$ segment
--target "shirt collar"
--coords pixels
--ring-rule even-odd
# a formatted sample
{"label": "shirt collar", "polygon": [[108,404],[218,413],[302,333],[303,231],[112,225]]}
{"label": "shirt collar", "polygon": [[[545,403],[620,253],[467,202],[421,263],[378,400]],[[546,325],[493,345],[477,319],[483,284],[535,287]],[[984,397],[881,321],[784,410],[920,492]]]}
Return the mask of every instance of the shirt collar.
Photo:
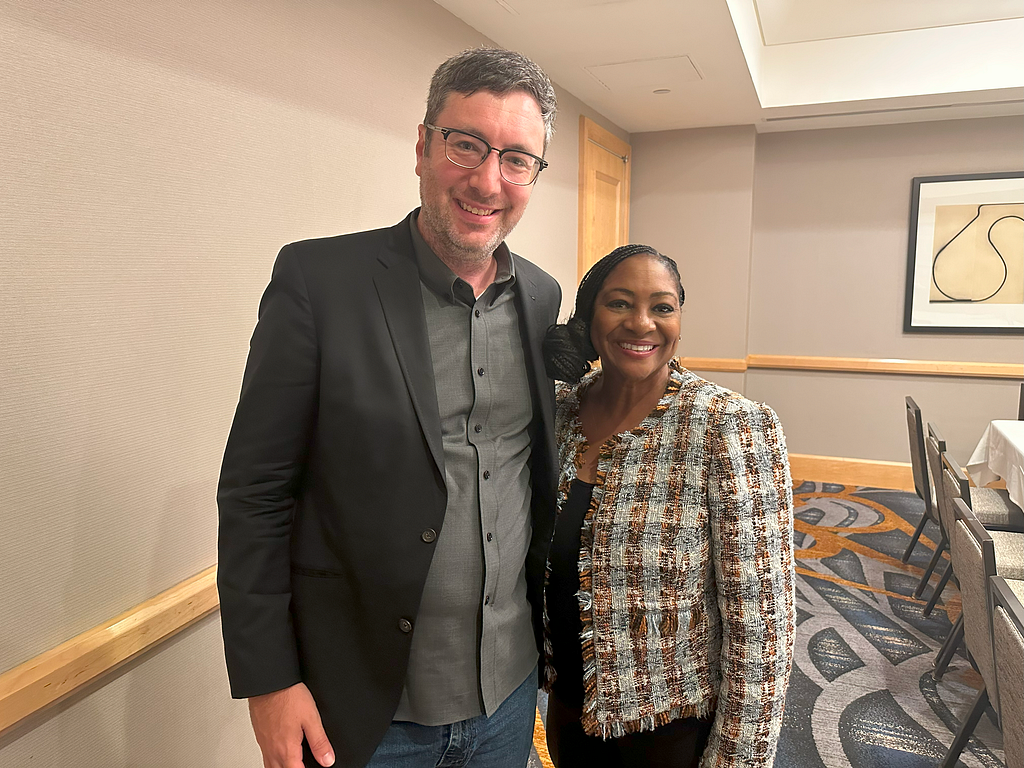
{"label": "shirt collar", "polygon": [[[457,276],[433,251],[423,238],[417,224],[418,208],[415,216],[409,217],[410,226],[415,255],[421,280],[431,290],[455,304],[456,299],[455,288],[457,283],[461,283],[470,296],[472,292],[467,283]],[[514,261],[506,244],[502,242],[492,254],[497,262],[497,270],[493,283],[496,289],[494,293],[495,297],[508,287],[515,284],[516,280]]]}

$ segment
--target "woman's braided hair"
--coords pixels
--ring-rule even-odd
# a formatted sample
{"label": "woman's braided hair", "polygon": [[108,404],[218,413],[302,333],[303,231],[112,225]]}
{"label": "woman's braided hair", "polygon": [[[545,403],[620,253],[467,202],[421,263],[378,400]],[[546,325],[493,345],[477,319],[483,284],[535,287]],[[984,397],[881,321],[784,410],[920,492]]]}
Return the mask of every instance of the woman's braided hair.
{"label": "woman's braided hair", "polygon": [[548,376],[556,380],[575,383],[591,370],[591,361],[598,359],[598,354],[591,341],[591,323],[593,318],[596,299],[608,275],[621,263],[631,257],[644,254],[656,257],[676,278],[680,306],[685,298],[679,271],[675,261],[647,245],[630,244],[618,247],[593,265],[583,278],[577,292],[574,312],[566,323],[553,325],[548,328],[543,343],[543,353]]}

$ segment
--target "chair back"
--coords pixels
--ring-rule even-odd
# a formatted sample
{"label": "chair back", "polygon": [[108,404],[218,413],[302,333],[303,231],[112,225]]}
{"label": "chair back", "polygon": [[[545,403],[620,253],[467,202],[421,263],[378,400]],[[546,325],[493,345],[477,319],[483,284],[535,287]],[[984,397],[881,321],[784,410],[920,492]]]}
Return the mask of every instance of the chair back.
{"label": "chair back", "polygon": [[939,515],[942,526],[950,540],[952,536],[952,530],[957,520],[953,502],[960,498],[969,509],[971,505],[969,480],[958,465],[950,459],[948,453],[944,452],[940,455],[942,471],[941,491],[939,491]]}
{"label": "chair back", "polygon": [[[941,456],[946,450],[946,444],[933,423],[927,423],[927,436],[925,442],[925,451],[931,484],[935,493],[935,507],[933,507],[933,520],[942,527],[939,512],[940,498],[942,490],[942,473]],[[941,532],[945,533],[947,529],[943,528]]]}
{"label": "chair back", "polygon": [[916,494],[925,502],[925,513],[931,519],[935,520],[933,507],[934,497],[934,488],[929,480],[925,450],[924,432],[921,411],[912,397],[906,396],[905,401],[911,463]]}
{"label": "chair back", "polygon": [[996,574],[995,553],[993,539],[961,497],[956,498],[951,505],[956,517],[951,542],[951,559],[959,580],[962,603],[964,638],[971,655],[983,679],[992,705],[998,711],[998,691],[992,637],[989,579]]}
{"label": "chair back", "polygon": [[1007,768],[1024,768],[1024,713],[1024,676],[1020,673],[1024,666],[1024,609],[1018,596],[1003,577],[995,576],[990,581],[990,594],[992,601],[993,640],[996,673],[999,679],[999,709],[1003,730],[1005,761]]}

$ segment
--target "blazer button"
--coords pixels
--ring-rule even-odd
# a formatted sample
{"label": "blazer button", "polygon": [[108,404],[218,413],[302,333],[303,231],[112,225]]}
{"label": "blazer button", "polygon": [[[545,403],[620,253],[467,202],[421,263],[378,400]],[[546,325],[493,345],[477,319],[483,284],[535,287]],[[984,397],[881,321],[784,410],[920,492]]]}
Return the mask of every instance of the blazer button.
{"label": "blazer button", "polygon": [[412,631],[413,627],[412,623],[406,618],[401,618],[398,623],[398,626],[401,632],[408,634]]}
{"label": "blazer button", "polygon": [[436,541],[437,536],[436,532],[432,529],[428,528],[421,533],[421,538],[424,542],[429,543]]}

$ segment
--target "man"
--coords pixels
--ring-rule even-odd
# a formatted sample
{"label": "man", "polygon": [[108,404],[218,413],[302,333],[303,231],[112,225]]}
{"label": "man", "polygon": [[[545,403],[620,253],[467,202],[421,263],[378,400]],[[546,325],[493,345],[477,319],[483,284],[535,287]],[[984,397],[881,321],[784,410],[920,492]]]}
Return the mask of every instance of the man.
{"label": "man", "polygon": [[536,698],[540,596],[554,504],[553,390],[541,360],[541,338],[558,313],[560,292],[552,277],[509,251],[503,242],[526,208],[553,129],[556,95],[539,67],[514,52],[476,48],[442,63],[433,77],[415,151],[422,206],[395,227],[284,246],[262,301],[220,479],[219,582],[226,655],[233,696],[246,698],[265,766],[524,766],[529,753]]}

